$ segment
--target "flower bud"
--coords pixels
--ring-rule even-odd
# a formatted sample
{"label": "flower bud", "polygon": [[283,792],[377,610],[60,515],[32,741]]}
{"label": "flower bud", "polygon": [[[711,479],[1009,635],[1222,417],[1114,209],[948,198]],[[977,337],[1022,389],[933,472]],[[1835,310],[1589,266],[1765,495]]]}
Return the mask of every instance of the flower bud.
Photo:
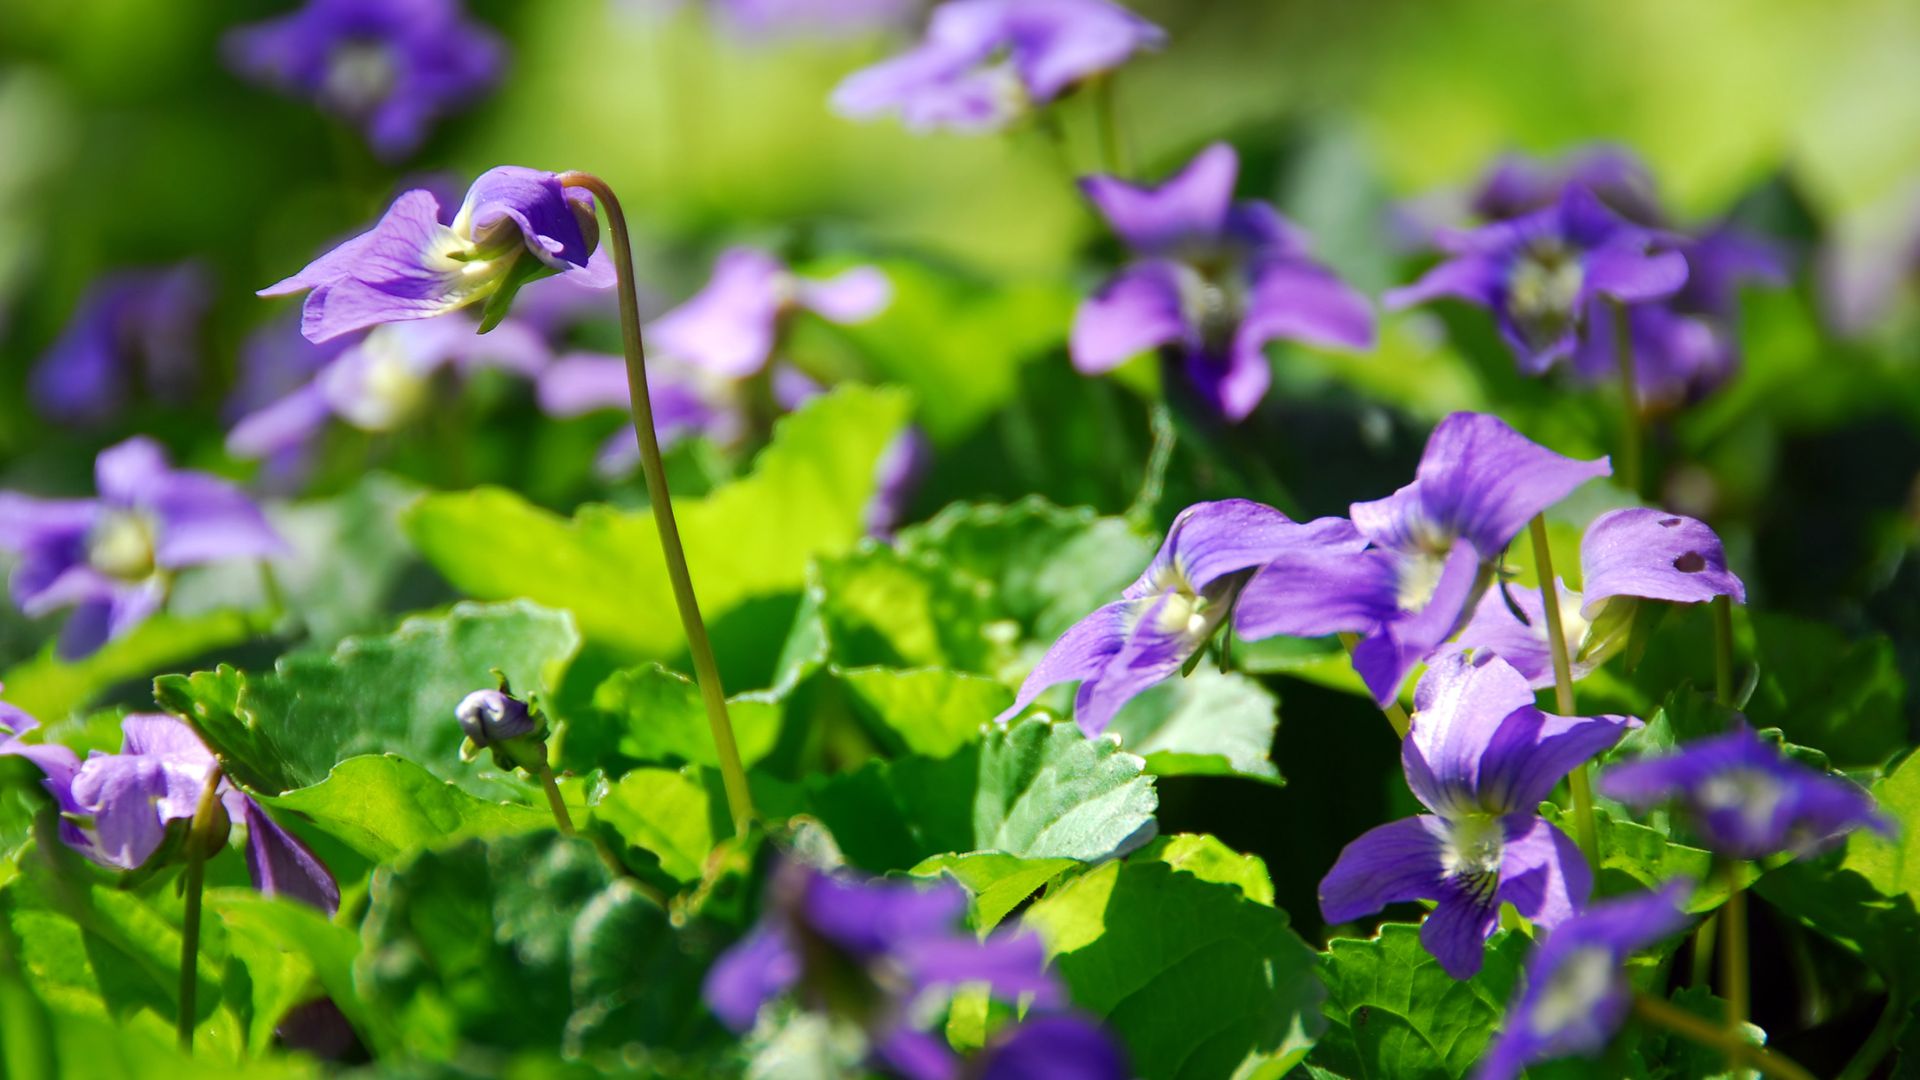
{"label": "flower bud", "polygon": [[499,689],[482,689],[469,694],[456,708],[455,716],[462,730],[478,750],[533,733],[537,725],[533,715],[527,704]]}

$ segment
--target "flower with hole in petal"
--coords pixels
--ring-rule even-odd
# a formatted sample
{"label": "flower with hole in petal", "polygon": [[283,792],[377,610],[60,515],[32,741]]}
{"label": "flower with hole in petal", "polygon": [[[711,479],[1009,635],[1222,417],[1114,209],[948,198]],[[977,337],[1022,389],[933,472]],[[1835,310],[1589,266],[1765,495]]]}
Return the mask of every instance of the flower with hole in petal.
{"label": "flower with hole in petal", "polygon": [[303,308],[302,333],[316,343],[379,324],[429,318],[483,301],[482,333],[503,319],[514,294],[527,282],[555,273],[572,273],[586,283],[611,285],[611,263],[591,259],[599,236],[592,196],[578,189],[563,187],[557,174],[514,166],[499,166],[484,173],[475,181],[451,224],[441,224],[439,199],[425,188],[404,192],[371,230],[344,242],[292,276],[259,291],[263,297],[308,292]]}
{"label": "flower with hole in petal", "polygon": [[1682,745],[1673,753],[1614,765],[1599,777],[1600,793],[1641,809],[1673,800],[1683,808],[1692,827],[1709,849],[1735,859],[1759,859],[1782,853],[1816,854],[1850,832],[1866,826],[1890,834],[1894,827],[1869,793],[1846,779],[1822,772],[1790,758],[1743,725],[1725,733]]}
{"label": "flower with hole in petal", "polygon": [[848,76],[831,95],[834,109],[844,116],[860,120],[894,112],[909,130],[996,131],[1091,79],[1115,70],[1138,52],[1160,48],[1165,40],[1164,30],[1110,0],[951,0],[935,9],[923,41],[907,52]]}
{"label": "flower with hole in petal", "polygon": [[1495,655],[1438,657],[1417,688],[1410,733],[1402,745],[1402,764],[1411,790],[1431,812],[1377,827],[1347,845],[1319,887],[1321,909],[1328,923],[1347,922],[1398,902],[1428,899],[1438,904],[1422,925],[1421,942],[1452,977],[1466,979],[1480,969],[1484,942],[1496,929],[1500,903],[1511,902],[1521,915],[1544,927],[1555,926],[1585,904],[1592,882],[1585,858],[1565,834],[1538,815],[1538,806],[1564,776],[1596,754],[1614,745],[1637,720],[1622,716],[1564,717],[1541,712],[1524,677]]}
{"label": "flower with hole in petal", "polygon": [[1411,668],[1432,654],[1460,628],[1492,578],[1494,564],[1525,523],[1590,479],[1610,474],[1609,460],[1577,461],[1538,446],[1490,414],[1456,413],[1443,420],[1430,437],[1413,483],[1383,499],[1351,505],[1352,522],[1370,546],[1363,550],[1292,550],[1262,567],[1245,589],[1235,614],[1235,631],[1251,641],[1279,634],[1318,636],[1346,632],[1364,635],[1353,655],[1354,666],[1381,705],[1392,701]]}
{"label": "flower with hole in petal", "polygon": [[1150,566],[1116,601],[1101,607],[1067,630],[1051,647],[1024,681],[1014,703],[996,719],[1002,724],[1014,718],[1051,685],[1077,680],[1080,684],[1074,703],[1074,720],[1089,737],[1103,733],[1121,706],[1143,691],[1180,670],[1226,622],[1254,569],[1294,549],[1357,552],[1365,543],[1344,519],[1330,518],[1302,524],[1263,504],[1236,499],[1196,504],[1180,511]]}
{"label": "flower with hole in petal", "polygon": [[62,608],[74,608],[60,638],[59,654],[68,660],[83,657],[134,628],[162,606],[172,575],[185,567],[229,559],[268,559],[284,553],[287,548],[251,499],[235,487],[208,474],[170,468],[158,444],[137,437],[101,452],[96,462],[97,498],[48,500],[0,491],[0,549],[19,556],[10,582],[13,597],[27,615],[37,617]]}
{"label": "flower with hole in petal", "polygon": [[211,301],[211,286],[203,267],[190,263],[163,270],[131,271],[105,276],[88,289],[61,335],[37,362],[29,383],[32,400],[39,409],[55,420],[93,424],[113,418],[140,393],[177,403],[193,388],[199,358],[199,329]]}
{"label": "flower with hole in petal", "polygon": [[1036,935],[1005,930],[980,941],[960,925],[967,906],[966,892],[949,882],[926,889],[912,884],[859,879],[788,860],[773,873],[761,923],[717,960],[706,976],[702,994],[715,1015],[737,1033],[751,1029],[765,1004],[791,993],[802,1006],[863,1032],[872,1055],[891,1069],[914,1080],[946,1080],[958,1064],[944,1041],[916,1028],[917,1005],[933,993],[962,984],[985,984],[995,996],[1009,1001],[1028,994],[1039,1008],[1063,1003],[1061,990],[1045,969],[1045,950]]}
{"label": "flower with hole in petal", "polygon": [[1107,372],[1148,349],[1170,349],[1203,402],[1228,420],[1242,420],[1261,402],[1272,380],[1264,346],[1277,338],[1334,348],[1365,350],[1373,343],[1373,317],[1367,300],[1308,257],[1305,237],[1265,202],[1233,200],[1239,160],[1232,147],[1221,142],[1204,149],[1186,168],[1157,187],[1145,188],[1100,175],[1081,180],[1082,190],[1139,257],[1080,306],[1071,335],[1071,352],[1076,368],[1087,375]]}
{"label": "flower with hole in petal", "polygon": [[498,36],[466,18],[460,0],[311,0],[291,14],[231,31],[224,44],[228,64],[243,76],[313,102],[322,109],[361,128],[376,154],[389,161],[409,154],[424,140],[434,120],[480,97],[499,80],[506,53]]}
{"label": "flower with hole in petal", "polygon": [[1574,1055],[1598,1055],[1627,1018],[1632,991],[1624,966],[1632,954],[1679,933],[1690,921],[1682,908],[1693,885],[1686,880],[1668,882],[1662,889],[1596,903],[1555,927],[1529,959],[1524,988],[1509,1008],[1500,1035],[1475,1072],[1473,1080],[1515,1080],[1529,1064]]}
{"label": "flower with hole in petal", "polygon": [[1384,303],[1394,310],[1450,296],[1489,308],[1524,373],[1542,374],[1558,361],[1572,356],[1582,335],[1589,330],[1596,299],[1633,305],[1672,297],[1686,281],[1689,263],[1680,252],[1655,250],[1658,235],[1621,217],[1584,186],[1572,185],[1552,205],[1514,219],[1497,222],[1470,231],[1444,233],[1439,242],[1448,256],[1415,284],[1388,292]]}
{"label": "flower with hole in petal", "polygon": [[[67,747],[48,744],[29,747],[0,744],[0,752],[29,757],[46,775],[46,785],[64,811],[62,838],[92,861],[120,870],[140,869],[164,849],[170,825],[191,822],[217,761],[195,732],[179,720],[163,714],[131,714],[122,720],[123,744],[118,754],[94,753],[79,762]],[[222,778],[218,789],[219,803],[229,822],[240,821],[247,830],[246,860],[253,883],[263,894],[293,897],[331,914],[338,906],[339,890],[330,872],[304,844],[273,821],[254,799]]]}
{"label": "flower with hole in petal", "polygon": [[227,436],[227,449],[239,458],[276,460],[301,453],[334,419],[373,434],[395,431],[439,404],[434,379],[447,370],[465,378],[482,369],[495,369],[530,378],[540,373],[550,358],[543,336],[513,320],[505,320],[484,336],[476,333],[477,322],[465,313],[457,312],[421,321],[379,325],[320,365],[303,385],[239,418]]}

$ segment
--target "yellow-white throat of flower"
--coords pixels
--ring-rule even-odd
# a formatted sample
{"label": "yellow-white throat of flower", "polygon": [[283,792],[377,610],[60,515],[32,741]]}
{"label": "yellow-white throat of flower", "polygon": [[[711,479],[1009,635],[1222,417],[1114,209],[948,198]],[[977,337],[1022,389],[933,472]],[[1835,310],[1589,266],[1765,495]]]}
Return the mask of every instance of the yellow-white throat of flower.
{"label": "yellow-white throat of flower", "polygon": [[1568,954],[1554,970],[1537,997],[1528,1022],[1537,1036],[1553,1036],[1584,1022],[1590,1022],[1596,1008],[1612,991],[1618,966],[1610,950],[1596,945],[1578,949]]}
{"label": "yellow-white throat of flower", "polygon": [[149,516],[136,510],[114,509],[104,513],[87,536],[87,558],[90,565],[102,574],[125,581],[141,581],[151,576],[156,570],[156,549],[155,524]]}

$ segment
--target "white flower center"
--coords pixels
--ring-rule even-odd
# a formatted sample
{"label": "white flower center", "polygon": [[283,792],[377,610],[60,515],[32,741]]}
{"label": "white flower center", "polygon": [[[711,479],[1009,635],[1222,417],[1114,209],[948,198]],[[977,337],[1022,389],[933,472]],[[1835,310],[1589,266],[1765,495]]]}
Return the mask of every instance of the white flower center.
{"label": "white flower center", "polygon": [[1544,1037],[1555,1035],[1570,1026],[1591,1021],[1595,1011],[1612,989],[1616,972],[1616,964],[1609,950],[1600,946],[1590,946],[1573,951],[1555,968],[1536,1000],[1529,1022],[1535,1034]]}
{"label": "white flower center", "polygon": [[350,114],[359,115],[369,112],[390,96],[396,84],[398,71],[391,50],[381,43],[370,41],[350,41],[335,48],[329,57],[322,96],[336,107]]}
{"label": "white flower center", "polygon": [[1423,610],[1435,593],[1443,575],[1446,563],[1446,553],[1422,552],[1404,558],[1401,562],[1397,593],[1397,602],[1402,611],[1413,612]]}
{"label": "white flower center", "polygon": [[398,428],[422,408],[428,395],[431,380],[403,351],[402,334],[383,326],[373,329],[360,347],[361,352],[359,377],[353,391],[336,405],[344,419],[355,426],[371,432],[386,432]]}
{"label": "white flower center", "polygon": [[1584,280],[1584,269],[1578,255],[1557,239],[1542,239],[1521,254],[1511,267],[1507,282],[1507,307],[1514,321],[1534,341],[1545,342],[1559,336],[1576,316],[1576,306]]}
{"label": "white flower center", "polygon": [[1224,354],[1244,314],[1246,303],[1245,288],[1221,267],[1217,268],[1192,261],[1182,261],[1178,266],[1178,280],[1181,310],[1186,322],[1197,329],[1209,353]]}
{"label": "white flower center", "polygon": [[1449,820],[1447,840],[1442,853],[1443,868],[1449,876],[1470,879],[1497,877],[1504,846],[1504,827],[1499,816],[1483,813],[1470,813]]}
{"label": "white flower center", "polygon": [[1771,824],[1779,806],[1786,796],[1786,790],[1777,778],[1761,770],[1749,768],[1736,768],[1715,775],[1700,785],[1695,795],[1698,804],[1706,811],[1737,811],[1750,831],[1765,831]]}
{"label": "white flower center", "polygon": [[154,522],[144,514],[129,510],[109,510],[94,526],[87,539],[87,558],[90,565],[102,574],[127,581],[139,581],[151,576],[156,567]]}

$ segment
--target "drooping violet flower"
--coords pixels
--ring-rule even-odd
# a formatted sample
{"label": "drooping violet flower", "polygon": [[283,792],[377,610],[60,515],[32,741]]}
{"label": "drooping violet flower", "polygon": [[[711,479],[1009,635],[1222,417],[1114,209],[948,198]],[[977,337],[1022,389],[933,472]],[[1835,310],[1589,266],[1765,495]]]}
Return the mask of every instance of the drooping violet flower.
{"label": "drooping violet flower", "polygon": [[949,882],[931,888],[831,873],[789,860],[773,874],[761,923],[717,960],[704,981],[703,996],[715,1015],[737,1033],[750,1030],[764,1005],[791,992],[802,1006],[852,1024],[865,1033],[874,1057],[911,1080],[948,1080],[957,1063],[944,1041],[914,1027],[915,1004],[931,991],[964,983],[986,984],[995,996],[1010,1000],[1028,994],[1040,1008],[1062,1003],[1061,989],[1046,971],[1042,942],[1031,933],[1001,932],[981,942],[959,925],[967,904],[965,892]]}
{"label": "drooping violet flower", "polygon": [[1170,349],[1201,398],[1229,421],[1244,419],[1264,397],[1272,378],[1264,346],[1281,338],[1325,347],[1364,350],[1373,343],[1373,319],[1368,301],[1308,257],[1306,238],[1266,202],[1233,200],[1239,158],[1232,147],[1220,142],[1205,149],[1181,171],[1156,188],[1142,188],[1111,177],[1095,176],[1080,181],[1083,191],[1140,258],[1111,279],[1077,310],[1070,347],[1075,367],[1085,374],[1101,374],[1150,349]]}
{"label": "drooping violet flower", "polygon": [[34,404],[51,418],[65,422],[98,424],[115,416],[138,396],[150,395],[162,401],[177,402],[194,387],[199,354],[201,325],[211,302],[211,284],[203,267],[189,263],[162,270],[127,271],[102,277],[83,296],[59,339],[41,356],[31,376],[30,391]]}
{"label": "drooping violet flower", "polygon": [[223,46],[229,66],[247,78],[312,102],[361,129],[375,153],[387,161],[404,157],[419,146],[436,120],[478,99],[499,80],[506,54],[498,35],[467,19],[460,0],[308,0],[304,7],[287,15],[230,31]]}
{"label": "drooping violet flower", "polygon": [[1295,549],[1357,554],[1365,542],[1345,519],[1328,518],[1302,524],[1267,506],[1244,499],[1199,503],[1180,511],[1150,566],[1116,601],[1101,607],[1067,630],[1049,649],[1023,683],[1013,705],[995,719],[1002,724],[1019,714],[1052,685],[1077,680],[1080,684],[1074,703],[1074,720],[1089,737],[1101,734],[1124,703],[1176,672],[1223,627],[1255,569]]}
{"label": "drooping violet flower", "polygon": [[1725,733],[1683,745],[1674,753],[1614,765],[1601,775],[1598,789],[1607,797],[1642,808],[1673,800],[1684,810],[1695,833],[1716,853],[1739,859],[1759,859],[1782,853],[1806,855],[1825,849],[1847,833],[1866,826],[1890,834],[1894,827],[1867,792],[1844,778],[1829,775],[1791,759],[1743,725]]}
{"label": "drooping violet flower", "polygon": [[882,271],[870,266],[855,267],[827,279],[801,278],[764,251],[745,247],[729,249],[716,260],[710,280],[701,291],[654,322],[648,329],[650,340],[662,352],[726,378],[741,379],[763,372],[775,355],[788,319],[807,312],[833,323],[852,324],[872,319],[891,303],[892,285]]}
{"label": "drooping violet flower", "polygon": [[942,129],[973,133],[1000,130],[1032,110],[1046,105],[1084,82],[1117,69],[1137,53],[1161,48],[1167,37],[1162,29],[1110,0],[950,0],[934,9],[924,40],[909,51],[848,76],[831,95],[835,112],[859,120],[894,113],[909,130],[920,132]]}
{"label": "drooping violet flower", "polygon": [[[1473,613],[1452,643],[1444,647],[1447,652],[1478,650],[1497,654],[1523,675],[1534,689],[1552,688],[1556,680],[1541,594],[1537,588],[1509,585],[1502,588],[1489,588],[1482,596]],[[1582,614],[1583,600],[1581,594],[1567,588],[1562,580],[1556,579],[1559,613],[1569,650],[1570,675],[1577,682],[1599,666],[1600,659],[1585,654],[1582,648],[1591,624]]]}
{"label": "drooping violet flower", "polygon": [[1624,966],[1630,956],[1680,932],[1689,921],[1682,908],[1693,884],[1677,879],[1654,891],[1598,902],[1554,928],[1529,959],[1524,987],[1510,1007],[1499,1037],[1474,1074],[1474,1080],[1514,1080],[1532,1063],[1575,1055],[1598,1055],[1627,1018],[1632,991]]}
{"label": "drooping violet flower", "polygon": [[242,417],[228,433],[227,448],[234,456],[251,459],[272,459],[302,450],[335,418],[363,431],[382,433],[396,430],[434,405],[431,392],[436,374],[449,369],[464,376],[489,367],[530,378],[540,374],[550,358],[544,337],[511,319],[502,322],[486,335],[476,333],[477,321],[458,311],[422,321],[378,325],[322,365],[306,384]]}
{"label": "drooping violet flower", "polygon": [[[217,762],[191,728],[173,717],[161,714],[131,714],[122,721],[123,744],[119,754],[94,753],[80,762],[67,747],[43,745],[33,760],[41,767],[73,830],[63,830],[63,839],[95,863],[121,870],[138,869],[162,849],[170,823],[191,821]],[[217,791],[228,820],[242,822],[248,831],[246,858],[254,886],[269,896],[286,895],[332,914],[338,907],[338,887],[329,871],[303,843],[279,826],[253,798],[222,779]],[[20,752],[0,745],[0,753]]]}
{"label": "drooping violet flower", "polygon": [[186,567],[230,559],[269,559],[288,550],[257,507],[241,490],[209,474],[170,468],[160,447],[149,439],[135,438],[103,451],[96,460],[96,499],[43,499],[0,491],[0,548],[20,557],[11,579],[12,596],[26,614],[35,618],[62,608],[74,608],[59,640],[59,654],[69,660],[84,657],[133,629],[162,606],[172,574]]}
{"label": "drooping violet flower", "polygon": [[1596,299],[1633,305],[1674,296],[1687,279],[1688,263],[1679,252],[1655,250],[1659,236],[1620,217],[1584,186],[1569,186],[1553,206],[1466,232],[1449,232],[1439,239],[1448,257],[1413,285],[1390,291],[1385,298],[1387,308],[1399,309],[1450,296],[1491,309],[1523,372],[1537,376],[1570,355],[1590,322]]}
{"label": "drooping violet flower", "polygon": [[1248,641],[1277,635],[1320,636],[1344,632],[1364,635],[1353,655],[1354,666],[1381,705],[1393,700],[1407,674],[1455,634],[1492,578],[1494,563],[1526,522],[1590,479],[1611,474],[1607,458],[1580,462],[1541,448],[1490,414],[1456,413],[1442,421],[1430,438],[1413,482],[1383,499],[1351,505],[1352,523],[1370,545],[1363,551],[1295,549],[1270,560],[1248,583],[1236,609],[1234,627]]}
{"label": "drooping violet flower", "polygon": [[1584,593],[1583,614],[1593,619],[1611,598],[1624,597],[1679,603],[1701,603],[1723,595],[1742,605],[1747,601],[1743,581],[1729,569],[1721,541],[1713,529],[1699,520],[1653,508],[1622,508],[1599,516],[1588,527],[1580,543]]}
{"label": "drooping violet flower", "polygon": [[1496,929],[1501,902],[1512,902],[1521,915],[1546,928],[1558,925],[1586,903],[1592,876],[1583,855],[1566,835],[1537,814],[1538,805],[1567,773],[1616,742],[1637,720],[1622,716],[1563,717],[1541,712],[1525,679],[1496,655],[1437,658],[1417,689],[1410,733],[1402,745],[1403,766],[1411,791],[1432,812],[1371,829],[1346,847],[1320,885],[1320,904],[1327,923],[1346,922],[1398,902],[1429,899],[1438,903],[1420,930],[1423,945],[1454,978],[1467,979],[1480,969],[1484,942]]}
{"label": "drooping violet flower", "polygon": [[474,183],[450,225],[441,225],[439,199],[423,188],[403,193],[371,231],[346,241],[293,276],[259,291],[260,296],[278,296],[309,292],[303,308],[302,333],[316,343],[379,324],[430,318],[484,300],[483,330],[500,321],[517,289],[533,279],[553,273],[572,273],[588,284],[611,285],[610,264],[589,261],[599,235],[591,195],[562,185],[557,174],[516,166],[500,166],[483,173]]}
{"label": "drooping violet flower", "polygon": [[1124,1050],[1102,1026],[1087,1018],[1069,1013],[1032,1016],[996,1035],[969,1065],[965,1075],[983,1080],[1129,1080],[1132,1076]]}

